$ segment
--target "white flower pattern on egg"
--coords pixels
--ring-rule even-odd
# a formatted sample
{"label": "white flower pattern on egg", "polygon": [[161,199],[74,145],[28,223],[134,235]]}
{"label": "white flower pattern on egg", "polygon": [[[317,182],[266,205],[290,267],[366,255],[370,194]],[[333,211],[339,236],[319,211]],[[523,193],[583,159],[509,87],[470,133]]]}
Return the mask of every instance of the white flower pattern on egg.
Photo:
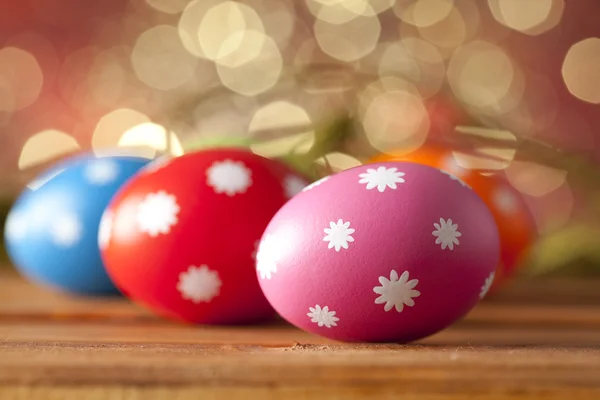
{"label": "white flower pattern on egg", "polygon": [[512,214],[516,212],[519,208],[518,201],[516,197],[512,192],[507,189],[503,187],[499,187],[494,191],[493,196],[493,200],[496,206],[503,212],[507,214]]}
{"label": "white flower pattern on egg", "polygon": [[252,171],[241,161],[227,160],[214,162],[206,171],[207,177],[207,184],[214,189],[215,193],[219,194],[223,193],[230,197],[239,194],[245,193],[252,184]]}
{"label": "white flower pattern on egg", "polygon": [[222,282],[217,272],[211,269],[205,264],[200,266],[190,266],[187,271],[183,272],[179,275],[179,280],[177,285],[177,289],[180,293],[183,299],[188,300],[196,304],[203,302],[207,303],[211,301],[219,295]]}
{"label": "white flower pattern on egg", "polygon": [[350,227],[350,222],[345,222],[341,219],[338,219],[337,223],[332,221],[329,228],[325,228],[324,231],[327,235],[322,240],[328,242],[328,249],[334,248],[336,252],[339,252],[342,248],[347,250],[349,247],[349,243],[355,242],[352,235],[356,230]]}
{"label": "white flower pattern on egg", "polygon": [[50,232],[52,240],[56,245],[63,247],[71,247],[81,240],[83,232],[83,227],[79,219],[75,214],[69,213],[60,213],[55,217],[54,217],[50,227]]}
{"label": "white flower pattern on egg", "polygon": [[306,315],[311,318],[311,322],[316,323],[319,327],[323,327],[329,328],[337,326],[339,319],[336,315],[336,311],[330,310],[328,306],[322,307],[318,304],[313,307],[309,307],[309,313]]}
{"label": "white flower pattern on egg", "polygon": [[151,237],[156,237],[160,234],[165,235],[171,233],[171,228],[178,223],[178,216],[180,209],[175,196],[163,191],[159,191],[155,193],[149,193],[139,205],[137,211],[136,220],[138,228],[141,232],[147,233]]}
{"label": "white flower pattern on egg", "polygon": [[19,211],[12,211],[7,217],[5,223],[5,233],[8,238],[15,240],[19,240],[24,239],[27,233],[28,227],[28,219],[26,213]]}
{"label": "white flower pattern on egg", "polygon": [[373,292],[380,295],[380,296],[375,299],[375,304],[384,304],[384,311],[389,313],[394,307],[398,313],[402,312],[405,306],[412,307],[416,304],[413,298],[419,297],[421,295],[420,291],[413,289],[418,285],[419,281],[416,279],[409,280],[409,272],[405,270],[399,278],[397,271],[391,270],[389,279],[382,276],[378,278],[381,285],[373,288]]}
{"label": "white flower pattern on egg", "polygon": [[84,176],[88,182],[94,185],[104,185],[112,182],[119,176],[119,167],[117,163],[109,159],[100,158],[100,159],[91,160],[84,168]]}
{"label": "white flower pattern on egg", "polygon": [[404,175],[405,177],[405,172],[399,172],[396,167],[386,168],[385,166],[381,166],[376,169],[372,168],[368,168],[364,173],[359,174],[360,179],[359,184],[366,184],[366,189],[369,190],[377,188],[378,192],[383,192],[387,189],[397,190],[397,183],[405,183]]}
{"label": "white flower pattern on egg", "polygon": [[454,250],[454,246],[460,244],[458,237],[462,236],[461,232],[458,231],[458,224],[453,224],[452,219],[445,220],[442,218],[440,218],[440,223],[433,223],[436,230],[432,232],[432,235],[436,237],[435,244],[440,244],[443,251],[447,248],[451,251]]}

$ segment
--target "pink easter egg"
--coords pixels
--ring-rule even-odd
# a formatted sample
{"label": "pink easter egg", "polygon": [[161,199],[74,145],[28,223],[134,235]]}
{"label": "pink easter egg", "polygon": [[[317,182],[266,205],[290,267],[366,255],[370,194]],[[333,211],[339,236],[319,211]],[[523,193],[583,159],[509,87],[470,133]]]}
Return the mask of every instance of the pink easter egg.
{"label": "pink easter egg", "polygon": [[270,303],[283,318],[300,328],[335,340],[377,342],[410,342],[438,332],[467,314],[486,293],[492,283],[499,256],[499,235],[493,216],[484,203],[465,183],[453,176],[432,167],[406,162],[384,162],[352,168],[315,182],[285,204],[270,222],[261,239],[257,255],[257,273],[262,290]]}

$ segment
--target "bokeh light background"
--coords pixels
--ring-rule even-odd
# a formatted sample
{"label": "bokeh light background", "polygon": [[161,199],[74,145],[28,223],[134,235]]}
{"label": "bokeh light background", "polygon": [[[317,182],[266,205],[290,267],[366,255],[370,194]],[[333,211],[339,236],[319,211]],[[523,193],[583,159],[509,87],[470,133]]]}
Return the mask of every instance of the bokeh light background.
{"label": "bokeh light background", "polygon": [[[43,166],[61,156],[80,150],[102,151],[119,145],[146,153],[166,152],[177,155],[194,149],[198,142],[248,142],[257,153],[268,156],[307,152],[315,142],[315,132],[338,115],[352,115],[356,135],[339,147],[319,156],[320,162],[336,171],[360,164],[375,152],[417,148],[457,124],[465,136],[518,144],[524,139],[544,142],[597,164],[600,159],[600,3],[595,0],[295,0],[252,0],[244,1],[202,0],[0,0],[0,159],[2,195],[12,196]],[[514,148],[479,145],[478,152],[493,158],[454,153],[458,164],[503,174],[528,200],[542,236],[557,232],[584,215],[589,198],[581,194],[567,171],[545,163],[519,159]]]}

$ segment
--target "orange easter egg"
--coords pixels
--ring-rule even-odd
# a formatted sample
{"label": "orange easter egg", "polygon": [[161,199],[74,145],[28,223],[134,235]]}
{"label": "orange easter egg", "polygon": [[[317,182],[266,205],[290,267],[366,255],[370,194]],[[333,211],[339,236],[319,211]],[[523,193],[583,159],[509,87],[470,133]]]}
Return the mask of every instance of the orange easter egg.
{"label": "orange easter egg", "polygon": [[463,168],[457,164],[451,150],[440,146],[426,145],[410,153],[382,154],[370,160],[369,163],[389,161],[406,161],[418,163],[438,168],[457,177],[470,186],[484,201],[493,215],[499,231],[501,247],[500,261],[490,293],[498,290],[514,276],[535,239],[537,233],[534,220],[522,196],[507,181],[496,176],[484,176],[473,170]]}

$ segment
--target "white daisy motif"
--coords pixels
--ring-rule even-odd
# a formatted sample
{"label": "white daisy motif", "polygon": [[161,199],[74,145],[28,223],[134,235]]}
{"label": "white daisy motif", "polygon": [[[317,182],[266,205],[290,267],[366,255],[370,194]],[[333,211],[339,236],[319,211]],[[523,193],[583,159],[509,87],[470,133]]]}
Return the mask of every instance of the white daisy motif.
{"label": "white daisy motif", "polygon": [[180,292],[183,299],[189,300],[196,304],[203,302],[208,303],[219,294],[222,283],[217,272],[217,271],[212,270],[206,265],[201,265],[200,267],[194,266],[190,266],[187,271],[180,273],[177,289]]}
{"label": "white daisy motif", "polygon": [[382,276],[378,278],[381,285],[373,288],[373,292],[380,295],[380,296],[375,299],[375,304],[385,304],[384,309],[387,312],[395,308],[397,312],[402,312],[405,306],[412,307],[416,304],[413,298],[419,297],[421,293],[417,290],[414,290],[419,281],[416,279],[409,280],[409,271],[404,271],[400,277],[395,270],[392,270],[390,274],[390,280]]}
{"label": "white daisy motif", "polygon": [[355,232],[355,229],[349,228],[351,222],[344,222],[341,218],[335,223],[330,221],[330,228],[325,228],[324,231],[327,235],[324,237],[323,241],[329,242],[328,245],[328,249],[335,248],[335,252],[339,252],[341,248],[348,249],[350,242],[354,242],[354,238],[350,235]]}
{"label": "white daisy motif", "polygon": [[495,276],[495,272],[492,272],[485,280],[480,290],[480,296],[479,294],[480,299],[482,299],[486,296],[490,289],[493,283]]}
{"label": "white daisy motif", "polygon": [[100,249],[103,250],[107,247],[110,241],[114,215],[112,211],[108,210],[103,213],[101,218],[99,226],[98,239],[98,244]]}
{"label": "white daisy motif", "polygon": [[147,194],[143,201],[138,206],[136,218],[137,225],[139,230],[146,233],[150,236],[155,237],[161,234],[166,234],[170,233],[171,229],[178,221],[178,214],[180,209],[175,196],[163,191]]}
{"label": "white daisy motif", "polygon": [[358,175],[362,179],[358,180],[360,184],[367,184],[365,189],[370,190],[376,187],[379,192],[383,192],[388,188],[395,190],[397,187],[397,183],[403,183],[406,181],[402,178],[405,174],[405,173],[397,171],[397,168],[388,168],[381,166],[376,169],[370,168],[365,172]]}
{"label": "white daisy motif", "polygon": [[277,264],[278,260],[277,251],[277,244],[274,235],[267,234],[258,246],[258,249],[256,255],[256,260],[257,270],[259,271],[261,279],[271,279],[273,274],[277,272]]}
{"label": "white daisy motif", "polygon": [[459,245],[458,237],[462,236],[461,232],[457,231],[458,226],[457,224],[453,224],[452,219],[445,220],[442,218],[440,218],[440,223],[433,223],[436,230],[432,232],[432,235],[436,237],[435,244],[441,244],[441,249],[444,250],[448,248],[453,251],[455,245]]}
{"label": "white daisy motif", "polygon": [[6,218],[4,227],[5,233],[7,238],[14,240],[21,240],[26,236],[28,224],[26,214],[22,212],[11,212]]}
{"label": "white daisy motif", "polygon": [[228,196],[233,196],[236,194],[245,193],[252,184],[251,170],[245,166],[243,162],[226,159],[226,160],[213,163],[210,168],[206,171],[207,177],[207,184],[213,188],[216,193],[224,193]]}
{"label": "white daisy motif", "polygon": [[327,181],[330,177],[331,176],[326,176],[310,184],[301,190],[304,191],[302,192],[310,190],[318,186]]}
{"label": "white daisy motif", "polygon": [[62,247],[70,247],[76,244],[81,238],[83,232],[82,225],[77,216],[73,214],[59,214],[53,221],[51,224],[50,229],[51,238],[54,243]]}
{"label": "white daisy motif", "polygon": [[339,318],[335,316],[337,311],[329,310],[328,306],[321,308],[320,305],[316,305],[313,307],[309,307],[309,313],[306,315],[311,318],[311,322],[318,324],[319,327],[324,327],[329,328],[337,326],[337,321],[339,321]]}
{"label": "white daisy motif", "polygon": [[104,158],[100,158],[91,161],[85,166],[84,175],[87,181],[92,184],[99,185],[107,184],[114,181],[117,177],[119,173],[119,167],[117,163],[112,160]]}
{"label": "white daisy motif", "polygon": [[285,179],[284,184],[285,192],[287,198],[291,198],[303,191],[307,184],[305,180],[297,176],[293,175],[288,175]]}
{"label": "white daisy motif", "polygon": [[499,209],[506,213],[510,214],[515,212],[518,208],[518,202],[514,194],[505,188],[502,187],[497,189],[494,193],[493,198],[494,203],[498,206]]}
{"label": "white daisy motif", "polygon": [[452,180],[456,181],[464,187],[471,189],[471,188],[468,184],[458,177],[446,171],[442,170],[440,170],[441,173],[447,176]]}

